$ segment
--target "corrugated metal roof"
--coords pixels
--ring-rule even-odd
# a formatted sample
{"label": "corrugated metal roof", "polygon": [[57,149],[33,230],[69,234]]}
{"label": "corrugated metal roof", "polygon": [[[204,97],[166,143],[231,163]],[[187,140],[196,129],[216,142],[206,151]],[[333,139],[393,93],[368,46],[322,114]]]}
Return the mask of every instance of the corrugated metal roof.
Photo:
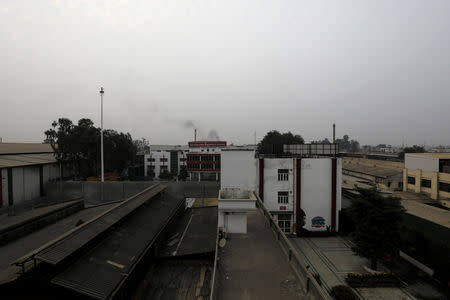
{"label": "corrugated metal roof", "polygon": [[34,143],[0,143],[0,155],[7,154],[16,154],[37,153],[52,153],[54,152],[50,144]]}
{"label": "corrugated metal roof", "polygon": [[53,283],[97,299],[110,299],[132,271],[135,265],[158,236],[178,209],[183,206],[184,200],[182,195],[172,196],[165,192],[162,197],[154,198],[138,210],[132,217],[125,220],[113,230],[109,231],[107,235],[103,240],[52,280]]}
{"label": "corrugated metal roof", "polygon": [[33,165],[46,164],[56,163],[57,161],[55,158],[53,153],[44,153],[40,154],[31,154],[9,155],[0,155],[0,168],[16,167]]}
{"label": "corrugated metal roof", "polygon": [[120,220],[139,207],[145,202],[166,188],[159,184],[157,184],[147,189],[143,192],[115,206],[94,220],[81,226],[75,231],[65,237],[54,244],[44,249],[36,254],[35,258],[53,265],[57,264],[77,251],[98,236],[110,228]]}

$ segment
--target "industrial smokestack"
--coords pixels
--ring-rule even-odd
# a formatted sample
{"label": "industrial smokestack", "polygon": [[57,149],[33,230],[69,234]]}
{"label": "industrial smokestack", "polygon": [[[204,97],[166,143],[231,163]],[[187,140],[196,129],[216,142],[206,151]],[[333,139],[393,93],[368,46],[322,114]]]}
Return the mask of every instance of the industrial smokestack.
{"label": "industrial smokestack", "polygon": [[335,142],[335,125],[333,122],[333,145]]}
{"label": "industrial smokestack", "polygon": [[194,141],[196,141],[197,129],[194,129]]}

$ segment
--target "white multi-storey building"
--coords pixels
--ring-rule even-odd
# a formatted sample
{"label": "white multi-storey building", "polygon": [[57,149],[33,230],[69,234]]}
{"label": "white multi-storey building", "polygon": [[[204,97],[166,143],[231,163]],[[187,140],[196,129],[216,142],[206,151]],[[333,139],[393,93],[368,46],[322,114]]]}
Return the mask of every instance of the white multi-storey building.
{"label": "white multi-storey building", "polygon": [[237,188],[255,190],[269,211],[273,214],[281,229],[288,233],[297,232],[302,228],[312,231],[323,231],[327,230],[334,232],[338,230],[338,214],[341,208],[341,199],[342,165],[340,158],[325,156],[308,157],[304,156],[294,156],[287,158],[279,158],[255,157],[254,149],[222,149],[222,166],[221,189],[230,188]]}
{"label": "white multi-storey building", "polygon": [[152,171],[155,178],[159,178],[160,174],[165,172],[170,173],[175,175],[179,175],[181,169],[186,166],[186,155],[189,150],[187,146],[156,145],[152,145],[154,146],[150,146],[150,153],[144,155],[144,171],[146,176],[151,176]]}

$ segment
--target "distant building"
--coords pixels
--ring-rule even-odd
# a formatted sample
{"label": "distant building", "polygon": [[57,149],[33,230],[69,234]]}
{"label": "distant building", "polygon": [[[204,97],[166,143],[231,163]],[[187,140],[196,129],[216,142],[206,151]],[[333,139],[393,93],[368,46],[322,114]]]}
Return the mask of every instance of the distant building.
{"label": "distant building", "polygon": [[144,154],[144,170],[145,176],[149,176],[152,172],[155,178],[159,178],[160,174],[165,172],[170,173],[176,176],[180,174],[180,171],[183,166],[186,166],[186,155],[189,150],[187,146],[183,146],[177,145],[178,146],[166,145],[154,145],[150,146],[150,150],[149,154]]}
{"label": "distant building", "polygon": [[441,204],[450,207],[450,153],[407,153],[405,156],[405,167],[403,173],[404,191],[410,191],[418,193],[423,193],[436,200],[439,200]]}
{"label": "distant building", "polygon": [[340,158],[316,155],[312,157],[297,155],[281,158],[255,157],[254,149],[222,149],[222,166],[221,189],[230,188],[237,188],[255,190],[267,208],[273,215],[281,229],[286,233],[299,232],[304,222],[303,228],[312,231],[323,231],[327,230],[334,232],[338,230],[338,213],[341,208],[341,195],[342,167]]}
{"label": "distant building", "polygon": [[0,173],[1,177],[0,188],[0,207],[6,207],[24,203],[31,200],[44,196],[44,190],[45,184],[50,180],[58,179],[60,175],[60,169],[54,156],[54,152],[50,144],[24,143],[0,143]]}
{"label": "distant building", "polygon": [[189,148],[189,152],[187,155],[187,170],[190,180],[195,180],[202,181],[206,180],[213,181],[220,181],[221,163],[221,149],[225,148],[227,145],[226,141],[195,141],[188,143]]}
{"label": "distant building", "polygon": [[194,141],[182,146],[160,145],[150,146],[150,153],[144,156],[144,172],[147,177],[153,172],[155,178],[160,177],[161,173],[167,172],[173,175],[179,175],[182,168],[186,168],[188,175],[188,180],[199,181],[219,181],[221,169],[221,152],[220,150],[227,147],[227,141]]}
{"label": "distant building", "polygon": [[393,162],[382,160],[378,160],[355,157],[347,157],[343,158],[342,171],[343,174],[365,181],[369,184],[378,188],[378,189],[391,191],[402,190],[403,188],[402,163],[397,162]]}

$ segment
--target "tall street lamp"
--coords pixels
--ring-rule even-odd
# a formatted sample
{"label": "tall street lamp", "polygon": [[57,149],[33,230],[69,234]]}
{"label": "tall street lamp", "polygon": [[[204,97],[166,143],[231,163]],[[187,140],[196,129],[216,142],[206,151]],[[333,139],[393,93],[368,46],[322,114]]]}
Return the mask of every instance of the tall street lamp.
{"label": "tall street lamp", "polygon": [[[102,86],[100,91],[101,101],[101,181],[103,184],[104,180],[104,155],[103,136],[103,100],[104,90]],[[103,197],[103,192],[102,195]]]}

